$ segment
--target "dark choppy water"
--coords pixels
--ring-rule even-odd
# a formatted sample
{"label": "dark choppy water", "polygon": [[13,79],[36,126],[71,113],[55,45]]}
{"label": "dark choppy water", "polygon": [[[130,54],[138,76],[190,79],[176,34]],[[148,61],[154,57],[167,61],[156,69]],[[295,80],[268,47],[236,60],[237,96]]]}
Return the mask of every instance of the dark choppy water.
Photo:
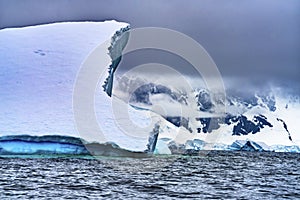
{"label": "dark choppy water", "polygon": [[97,199],[102,198],[113,199],[141,199],[153,199],[157,198],[164,199],[188,198],[239,199],[300,199],[300,154],[270,153],[228,152],[212,152],[208,155],[203,157],[157,157],[141,159],[119,158],[120,159],[102,158],[98,159],[82,158],[0,158],[0,199],[26,199],[30,198],[43,199],[61,198],[66,199]]}

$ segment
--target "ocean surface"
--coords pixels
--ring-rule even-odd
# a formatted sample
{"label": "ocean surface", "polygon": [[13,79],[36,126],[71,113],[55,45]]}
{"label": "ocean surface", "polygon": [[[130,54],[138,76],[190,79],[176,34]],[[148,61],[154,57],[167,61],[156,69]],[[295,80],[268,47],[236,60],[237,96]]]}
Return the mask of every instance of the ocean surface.
{"label": "ocean surface", "polygon": [[117,158],[101,157],[97,158],[89,157],[45,157],[37,156],[33,157],[23,156],[0,158],[0,199],[102,199],[183,199],[187,198],[200,199],[300,199],[300,154],[261,152],[232,152],[214,151],[202,156],[158,156],[147,158]]}

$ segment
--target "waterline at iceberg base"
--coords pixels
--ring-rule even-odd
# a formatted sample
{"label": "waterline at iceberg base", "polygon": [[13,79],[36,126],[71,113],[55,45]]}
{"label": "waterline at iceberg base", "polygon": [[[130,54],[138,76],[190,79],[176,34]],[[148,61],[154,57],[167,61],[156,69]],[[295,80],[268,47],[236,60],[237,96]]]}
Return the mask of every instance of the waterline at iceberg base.
{"label": "waterline at iceberg base", "polygon": [[[77,155],[86,156],[84,155],[97,156],[136,157],[147,157],[151,156],[153,152],[146,150],[143,152],[135,152],[128,150],[122,149],[117,145],[113,143],[107,143],[103,144],[95,143],[89,143],[79,138],[68,136],[54,135],[40,136],[18,135],[12,136],[4,136],[0,137],[0,156],[32,155],[38,155],[49,156],[53,155],[72,156],[70,155],[79,156]],[[223,145],[221,144],[215,145],[213,151],[236,151],[265,152],[269,151],[276,152],[287,152],[300,153],[300,148],[296,146],[281,146],[279,145],[270,147],[265,145],[249,141],[236,141],[230,145]],[[173,141],[169,145],[170,153],[178,155],[201,155],[201,151],[206,151],[205,146],[211,144],[207,144],[203,141],[196,139],[193,141],[187,141],[185,145],[180,144],[176,145]],[[158,144],[154,151],[154,155],[158,152],[160,152],[163,147]]]}

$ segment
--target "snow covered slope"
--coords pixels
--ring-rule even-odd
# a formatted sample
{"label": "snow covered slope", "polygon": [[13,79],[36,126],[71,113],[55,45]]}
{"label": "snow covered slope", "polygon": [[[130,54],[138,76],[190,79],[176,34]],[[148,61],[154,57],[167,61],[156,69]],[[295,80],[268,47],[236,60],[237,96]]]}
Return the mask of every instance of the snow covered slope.
{"label": "snow covered slope", "polygon": [[[108,21],[104,22],[90,22],[68,23],[60,23],[20,28],[5,29],[0,31],[0,121],[0,135],[21,134],[37,135],[52,134],[57,134],[78,136],[74,126],[72,108],[72,95],[74,82],[81,64],[89,53],[97,46],[103,42],[110,39],[116,31],[124,27],[128,26],[128,24],[114,21]],[[109,55],[103,55],[109,66],[110,60]]]}
{"label": "snow covered slope", "polygon": [[[110,41],[112,36],[119,30],[128,26],[128,24],[114,21],[108,21],[104,22],[60,23],[22,28],[6,29],[0,31],[0,97],[1,101],[0,106],[0,135],[17,135],[21,134],[34,135],[67,135],[80,137],[75,129],[74,118],[72,108],[72,99],[73,89],[76,77],[82,63],[90,52],[99,45],[105,41]],[[101,70],[107,69],[111,61],[109,55],[100,55],[102,59],[106,60],[107,65],[98,67]]]}

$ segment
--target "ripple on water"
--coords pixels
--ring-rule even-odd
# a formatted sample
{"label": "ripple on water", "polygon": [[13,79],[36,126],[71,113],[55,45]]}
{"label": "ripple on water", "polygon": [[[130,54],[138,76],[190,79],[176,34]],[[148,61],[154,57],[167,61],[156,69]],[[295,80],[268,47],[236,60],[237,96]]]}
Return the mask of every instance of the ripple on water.
{"label": "ripple on water", "polygon": [[89,198],[93,199],[102,198],[124,198],[128,199],[141,198],[149,199],[158,198],[190,198],[261,199],[281,198],[294,199],[300,198],[300,154],[282,153],[225,152],[217,151],[202,157],[175,156],[167,157],[156,157],[139,159],[125,158],[106,158],[96,159],[74,158],[0,158],[0,199],[6,199],[33,198],[38,199],[61,198]]}

